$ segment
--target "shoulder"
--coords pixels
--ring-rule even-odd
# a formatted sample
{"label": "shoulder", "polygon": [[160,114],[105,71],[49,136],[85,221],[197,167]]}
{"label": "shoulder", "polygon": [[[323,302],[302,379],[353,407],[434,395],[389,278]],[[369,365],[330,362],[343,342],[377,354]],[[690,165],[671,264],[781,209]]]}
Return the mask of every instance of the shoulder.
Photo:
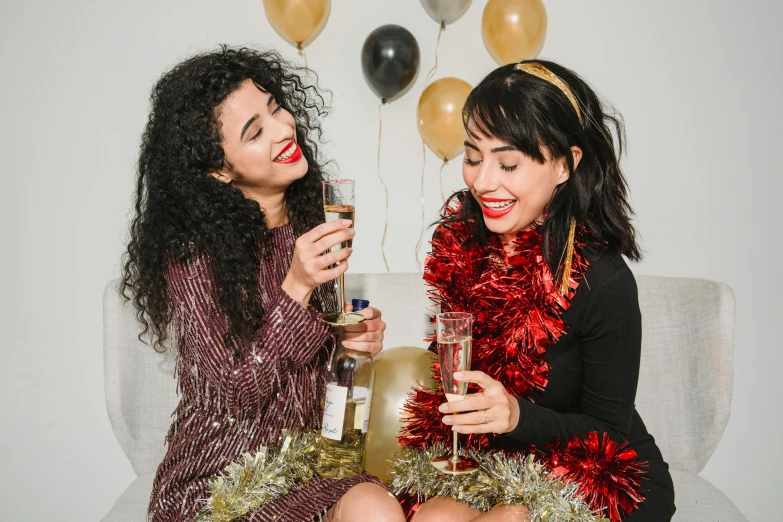
{"label": "shoulder", "polygon": [[165,279],[169,284],[191,280],[211,280],[214,276],[214,265],[211,257],[205,253],[193,253],[183,258],[171,258],[166,263],[166,268],[164,272]]}
{"label": "shoulder", "polygon": [[638,296],[635,278],[623,257],[618,253],[613,253],[599,247],[589,246],[584,249],[583,254],[588,263],[588,267],[574,295],[571,300],[571,304],[567,312],[567,322],[574,324],[589,320],[586,316],[591,316],[611,314],[617,305],[621,305],[633,309],[638,309]]}
{"label": "shoulder", "polygon": [[463,246],[472,237],[471,224],[459,221],[446,221],[438,224],[433,233],[431,242],[434,250],[441,248],[453,248],[456,246]]}
{"label": "shoulder", "polygon": [[636,292],[636,284],[634,276],[622,255],[616,252],[610,252],[605,249],[589,244],[584,250],[583,255],[588,263],[588,267],[579,286],[578,292],[586,290],[591,294],[598,293],[625,291],[631,291]]}

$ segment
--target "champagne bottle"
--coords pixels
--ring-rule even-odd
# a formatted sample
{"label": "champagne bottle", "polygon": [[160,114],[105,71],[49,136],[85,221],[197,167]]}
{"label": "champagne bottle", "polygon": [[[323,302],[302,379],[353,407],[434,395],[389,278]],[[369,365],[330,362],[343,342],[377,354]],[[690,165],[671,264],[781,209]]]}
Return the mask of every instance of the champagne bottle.
{"label": "champagne bottle", "polygon": [[[348,349],[339,344],[335,351],[329,365],[321,436],[320,451],[316,470],[320,476],[328,478],[346,478],[363,473],[365,438],[369,421],[374,372],[373,359],[369,354]],[[367,306],[369,302],[355,299],[353,303],[355,312]]]}

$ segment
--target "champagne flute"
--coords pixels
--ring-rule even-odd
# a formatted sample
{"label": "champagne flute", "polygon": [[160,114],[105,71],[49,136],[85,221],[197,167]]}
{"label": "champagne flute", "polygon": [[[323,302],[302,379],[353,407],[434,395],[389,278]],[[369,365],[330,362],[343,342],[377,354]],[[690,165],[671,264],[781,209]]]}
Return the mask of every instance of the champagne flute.
{"label": "champagne flute", "polygon": [[[472,323],[473,317],[470,313],[452,312],[436,314],[436,330],[441,377],[444,390],[447,401],[452,402],[463,400],[467,393],[468,383],[454,380],[454,372],[470,370],[472,346]],[[453,474],[471,473],[478,470],[478,463],[473,459],[466,457],[460,457],[458,453],[458,433],[453,430],[453,450],[451,456],[445,455],[434,458],[431,462],[432,466],[444,473]]]}
{"label": "champagne flute", "polygon": [[[354,181],[345,179],[323,181],[323,201],[326,223],[341,219],[351,219],[350,228],[354,227],[355,214],[354,193]],[[344,275],[340,275],[337,281],[337,290],[339,307],[338,311],[325,313],[322,317],[322,321],[328,324],[339,326],[351,324],[357,324],[365,320],[364,315],[356,313],[345,313]],[[331,252],[352,246],[352,240],[350,239],[332,247]]]}

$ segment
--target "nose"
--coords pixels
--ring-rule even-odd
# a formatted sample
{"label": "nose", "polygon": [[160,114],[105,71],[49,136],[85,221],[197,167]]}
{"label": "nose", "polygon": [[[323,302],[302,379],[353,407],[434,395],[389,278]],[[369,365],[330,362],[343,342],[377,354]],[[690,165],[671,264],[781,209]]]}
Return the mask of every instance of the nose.
{"label": "nose", "polygon": [[294,138],[294,129],[290,123],[282,119],[275,116],[272,116],[268,118],[266,125],[275,143],[280,143],[288,141]]}
{"label": "nose", "polygon": [[473,184],[474,191],[480,194],[486,194],[495,191],[499,186],[495,170],[488,161],[484,161],[481,165],[479,174]]}

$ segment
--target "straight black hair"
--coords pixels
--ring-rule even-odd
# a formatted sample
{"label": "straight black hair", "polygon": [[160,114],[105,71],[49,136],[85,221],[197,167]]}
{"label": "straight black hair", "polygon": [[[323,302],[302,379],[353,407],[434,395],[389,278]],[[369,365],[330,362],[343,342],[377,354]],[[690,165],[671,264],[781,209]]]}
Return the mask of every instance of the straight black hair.
{"label": "straight black hair", "polygon": [[[628,186],[619,164],[625,140],[625,134],[621,116],[606,109],[590,86],[574,72],[553,62],[536,59],[569,86],[577,101],[584,124],[566,95],[554,84],[515,68],[516,64],[499,67],[488,75],[471,92],[464,106],[463,121],[469,136],[494,137],[513,146],[539,163],[547,161],[542,151],[546,149],[553,159],[565,158],[570,172],[570,179],[558,186],[547,208],[541,230],[546,261],[551,271],[555,274],[567,241],[572,218],[587,229],[593,242],[612,252],[619,252],[635,262],[642,258],[631,219],[634,214],[628,200]],[[440,222],[471,222],[475,224],[473,240],[485,243],[491,234],[484,224],[481,207],[468,190],[454,194],[444,207]],[[463,201],[460,211],[452,214],[445,209],[455,198]],[[575,169],[571,149],[572,145],[582,149],[582,158]]]}

